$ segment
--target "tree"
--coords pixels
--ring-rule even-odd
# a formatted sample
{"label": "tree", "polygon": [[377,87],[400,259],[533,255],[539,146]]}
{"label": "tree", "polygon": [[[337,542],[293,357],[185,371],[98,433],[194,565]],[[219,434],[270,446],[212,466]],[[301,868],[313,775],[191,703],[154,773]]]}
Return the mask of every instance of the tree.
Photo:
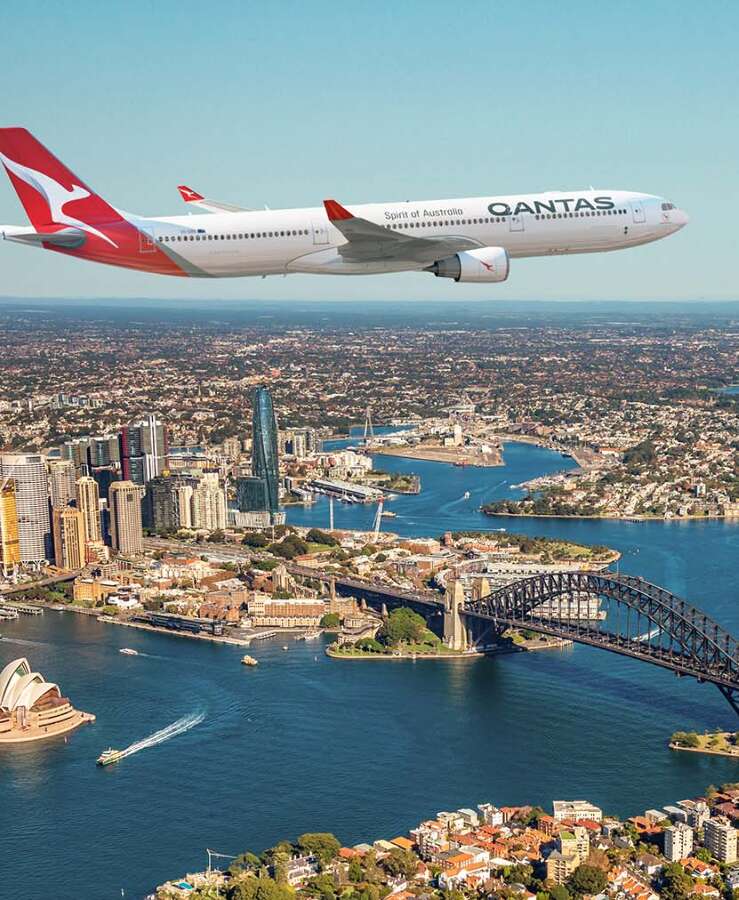
{"label": "tree", "polygon": [[362,881],[364,876],[363,870],[360,861],[355,857],[351,859],[348,869],[348,875],[350,882],[357,883]]}
{"label": "tree", "polygon": [[269,541],[263,533],[259,532],[252,532],[246,534],[242,540],[242,544],[248,546],[256,548],[262,548],[268,545]]}
{"label": "tree", "polygon": [[599,894],[605,887],[607,883],[607,877],[605,872],[600,868],[585,863],[577,867],[568,881],[568,887],[571,893],[582,895],[588,894],[593,895]]}
{"label": "tree", "polygon": [[504,871],[504,880],[509,884],[521,884],[528,887],[533,878],[533,870],[531,866],[523,864],[518,864],[508,867]]}
{"label": "tree", "polygon": [[245,851],[234,859],[228,868],[228,872],[232,875],[246,871],[253,871],[259,869],[261,865],[261,860],[257,855],[249,851]]}
{"label": "tree", "polygon": [[563,885],[555,884],[549,890],[549,895],[552,900],[570,900],[571,895],[567,888]]}
{"label": "tree", "polygon": [[395,645],[402,643],[416,643],[421,641],[426,631],[426,623],[423,617],[407,608],[392,610],[382,630],[382,635],[388,644]]}
{"label": "tree", "polygon": [[258,877],[247,875],[230,885],[227,894],[228,900],[293,900],[295,895],[293,889],[286,885],[279,885],[271,878],[262,876]]}
{"label": "tree", "polygon": [[316,856],[321,863],[328,863],[336,857],[341,846],[339,841],[332,833],[304,833],[298,838],[297,845],[302,852]]}
{"label": "tree", "polygon": [[382,861],[382,865],[391,876],[402,876],[407,879],[411,878],[416,873],[418,866],[418,858],[410,851],[399,848],[390,852]]}
{"label": "tree", "polygon": [[663,869],[662,884],[660,891],[660,896],[669,900],[686,900],[692,892],[693,886],[693,880],[679,863],[671,863]]}
{"label": "tree", "polygon": [[379,642],[373,638],[367,637],[359,640],[354,645],[356,649],[367,652],[382,653],[385,651],[385,647]]}
{"label": "tree", "polygon": [[340,623],[340,616],[336,613],[326,613],[322,618],[320,622],[320,626],[324,628],[330,629],[334,629],[338,627]]}
{"label": "tree", "polygon": [[338,543],[337,539],[333,537],[333,535],[316,528],[311,528],[306,536],[306,540],[310,543],[320,544],[333,547],[337,545]]}

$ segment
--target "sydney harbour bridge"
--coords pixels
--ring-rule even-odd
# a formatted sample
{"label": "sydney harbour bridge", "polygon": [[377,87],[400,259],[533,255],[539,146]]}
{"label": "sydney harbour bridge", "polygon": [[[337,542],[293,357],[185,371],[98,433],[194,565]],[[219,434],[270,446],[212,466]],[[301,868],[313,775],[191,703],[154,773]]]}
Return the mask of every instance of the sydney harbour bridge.
{"label": "sydney harbour bridge", "polygon": [[[540,573],[496,589],[479,599],[469,600],[449,590],[444,598],[439,593],[404,591],[383,583],[347,578],[332,579],[337,593],[354,596],[373,607],[390,609],[408,605],[432,622],[443,614],[445,639],[456,639],[469,648],[490,646],[509,628],[521,629],[584,644],[653,664],[701,682],[714,684],[739,715],[739,646],[735,638],[705,613],[665,589],[637,577],[607,572],[574,572]],[[598,598],[602,612],[597,620],[589,620],[585,611],[594,598]],[[315,570],[291,567],[293,574],[316,576]],[[552,615],[552,610],[561,600],[560,612]]]}

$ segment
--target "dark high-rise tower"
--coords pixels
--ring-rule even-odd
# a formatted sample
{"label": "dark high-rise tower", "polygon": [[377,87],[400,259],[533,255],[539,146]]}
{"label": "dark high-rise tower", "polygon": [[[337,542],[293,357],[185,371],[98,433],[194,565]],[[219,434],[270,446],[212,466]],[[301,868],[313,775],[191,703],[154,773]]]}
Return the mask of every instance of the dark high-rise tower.
{"label": "dark high-rise tower", "polygon": [[270,391],[265,387],[258,387],[255,393],[253,404],[253,437],[252,466],[253,476],[264,480],[266,508],[272,515],[278,511],[279,490],[278,451],[278,430]]}

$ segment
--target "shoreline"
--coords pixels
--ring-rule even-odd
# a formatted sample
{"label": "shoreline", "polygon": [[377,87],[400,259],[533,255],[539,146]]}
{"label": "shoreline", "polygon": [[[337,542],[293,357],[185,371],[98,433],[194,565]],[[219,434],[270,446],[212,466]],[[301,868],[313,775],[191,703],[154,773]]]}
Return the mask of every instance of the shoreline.
{"label": "shoreline", "polygon": [[722,514],[709,516],[697,515],[671,517],[638,515],[596,514],[562,514],[519,512],[487,512],[481,506],[480,511],[485,515],[492,518],[498,517],[523,518],[560,519],[585,520],[598,520],[644,522],[664,522],[735,520],[739,523],[739,518]]}
{"label": "shoreline", "polygon": [[457,452],[458,448],[430,447],[380,447],[369,450],[371,455],[391,456],[423,461],[434,462],[466,468],[491,468],[505,466],[502,452],[498,451],[490,455],[494,461],[488,462],[482,462],[476,457]]}
{"label": "shoreline", "polygon": [[253,638],[234,638],[222,635],[214,635],[179,631],[175,629],[169,629],[137,622],[126,621],[100,614],[97,619],[107,624],[112,624],[173,636],[198,640],[203,640],[235,646],[249,647]]}
{"label": "shoreline", "polygon": [[672,750],[711,755],[721,756],[739,760],[739,752],[735,753],[731,753],[726,751],[699,747],[687,747],[670,741],[667,746]]}
{"label": "shoreline", "polygon": [[96,722],[96,715],[75,709],[75,716],[71,720],[53,725],[46,726],[44,731],[35,726],[28,729],[24,732],[12,731],[5,735],[0,735],[0,747],[11,744],[21,744],[48,739],[66,734],[85,724]]}

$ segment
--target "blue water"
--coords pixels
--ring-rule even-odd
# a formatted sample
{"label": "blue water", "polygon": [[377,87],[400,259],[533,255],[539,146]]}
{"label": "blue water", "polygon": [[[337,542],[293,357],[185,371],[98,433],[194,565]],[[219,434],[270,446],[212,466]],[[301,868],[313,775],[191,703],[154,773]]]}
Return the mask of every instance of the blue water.
{"label": "blue water", "polygon": [[[553,798],[587,798],[618,814],[632,814],[698,793],[708,784],[739,779],[739,763],[733,760],[669,752],[664,741],[677,728],[737,727],[736,717],[714,688],[679,679],[652,666],[588,648],[467,661],[370,663],[330,661],[319,642],[264,642],[251,649],[261,664],[254,670],[239,665],[240,649],[124,629],[69,613],[48,612],[1,625],[0,665],[22,653],[81,708],[95,713],[98,721],[62,740],[3,751],[0,760],[0,805],[4,833],[0,869],[3,898],[78,898],[139,897],[166,878],[206,866],[205,847],[233,854],[309,830],[334,830],[346,843],[394,836],[441,809],[480,802],[549,804]],[[569,460],[533,446],[507,445],[505,468],[469,469],[380,457],[377,466],[421,473],[423,493],[393,501],[398,517],[385,526],[409,534],[437,534],[448,528],[500,527],[616,546],[624,553],[621,567],[665,586],[703,607],[737,635],[739,622],[734,564],[739,552],[739,528],[719,521],[686,523],[489,519],[477,512],[480,501],[511,494],[510,484],[572,464]],[[203,711],[206,719],[190,731],[101,771],[93,763],[102,749],[125,746],[188,714]],[[369,525],[374,509],[336,505],[337,525]],[[291,508],[289,520],[327,524],[327,506],[319,504],[309,510]],[[123,645],[143,651],[138,658],[118,654]]]}

